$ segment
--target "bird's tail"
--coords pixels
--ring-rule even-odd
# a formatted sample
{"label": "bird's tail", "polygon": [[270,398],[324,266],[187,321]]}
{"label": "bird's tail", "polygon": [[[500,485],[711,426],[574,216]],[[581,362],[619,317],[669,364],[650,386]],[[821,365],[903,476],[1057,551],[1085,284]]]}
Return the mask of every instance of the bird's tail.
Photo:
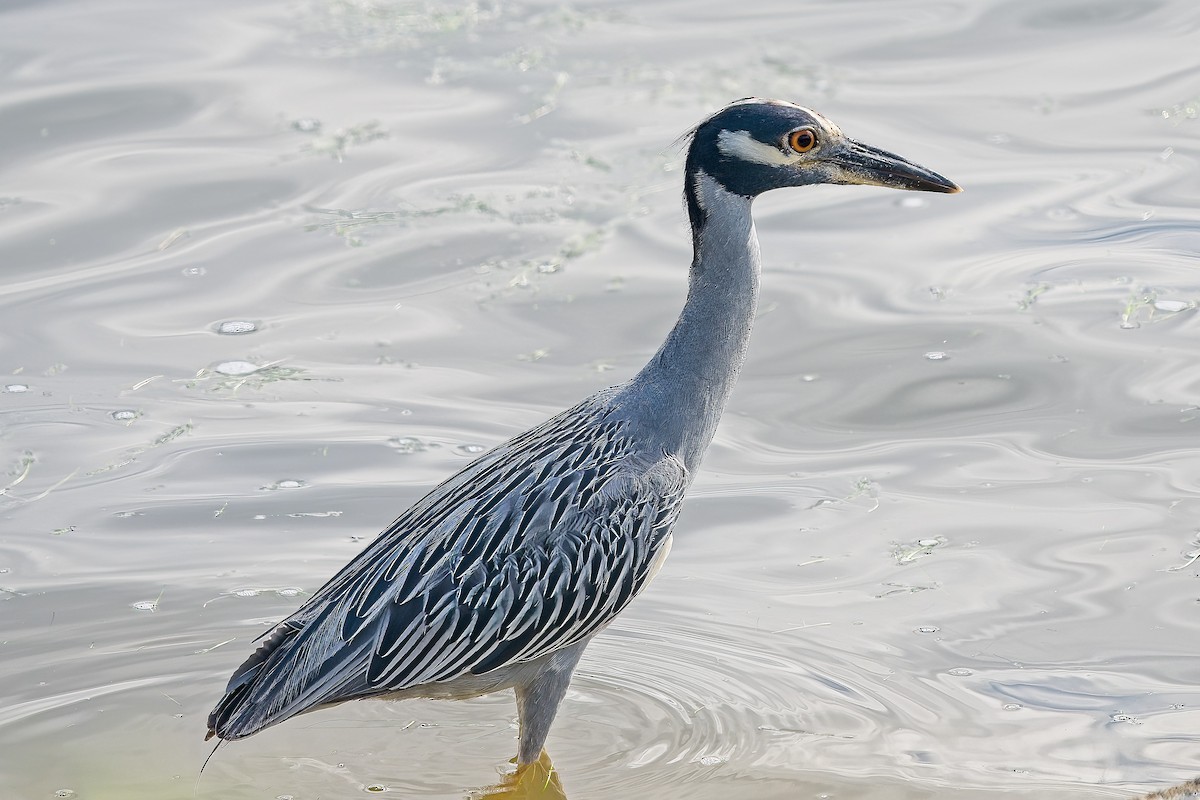
{"label": "bird's tail", "polygon": [[342,635],[345,618],[345,610],[336,604],[328,604],[301,618],[294,617],[283,622],[268,634],[258,649],[233,674],[222,698],[208,717],[208,738],[215,736],[225,740],[242,739],[301,713],[369,693],[365,679],[366,668],[358,665],[367,660],[374,641],[369,632],[348,642]]}
{"label": "bird's tail", "polygon": [[264,709],[247,702],[255,688],[257,680],[269,663],[275,662],[304,627],[288,621],[279,625],[266,637],[256,651],[234,672],[227,685],[224,695],[209,715],[206,740],[216,736],[224,740],[233,740],[247,737],[291,715],[281,716],[264,713]]}

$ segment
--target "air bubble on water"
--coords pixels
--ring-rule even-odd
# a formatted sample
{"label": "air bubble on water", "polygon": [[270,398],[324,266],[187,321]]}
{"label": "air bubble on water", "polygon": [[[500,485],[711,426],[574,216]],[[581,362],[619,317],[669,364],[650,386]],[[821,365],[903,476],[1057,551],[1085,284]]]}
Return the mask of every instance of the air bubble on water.
{"label": "air bubble on water", "polygon": [[131,604],[131,608],[142,611],[153,611],[157,610],[158,604],[158,600],[147,600],[145,601],[139,601]]}
{"label": "air bubble on water", "polygon": [[9,384],[5,386],[5,391],[8,393],[23,393],[29,391],[30,387],[25,384],[15,383],[13,384]]}
{"label": "air bubble on water", "polygon": [[214,367],[213,371],[219,374],[230,376],[239,376],[248,375],[258,371],[262,367],[247,361],[230,361],[228,362],[223,362]]}
{"label": "air bubble on water", "polygon": [[485,448],[484,446],[476,444],[464,444],[456,447],[455,451],[460,454],[467,455],[475,455],[484,452]]}
{"label": "air bubble on water", "polygon": [[1006,711],[1015,711],[1020,710],[1023,708],[1020,704],[1014,703],[1007,703],[1002,706],[1002,709]]}
{"label": "air bubble on water", "polygon": [[380,785],[376,784],[372,784],[365,787],[365,791],[372,793],[382,793],[388,791],[387,787]]}
{"label": "air bubble on water", "polygon": [[947,674],[957,677],[967,677],[973,675],[973,670],[966,668],[954,668],[947,671]]}
{"label": "air bubble on water", "polygon": [[204,276],[207,272],[206,268],[202,267],[186,267],[181,270],[181,274],[188,277],[199,277]]}
{"label": "air bubble on water", "polygon": [[139,411],[128,409],[121,409],[110,413],[111,418],[117,421],[121,421],[126,422],[136,420],[140,415]]}
{"label": "air bubble on water", "polygon": [[941,628],[934,626],[923,626],[916,628],[914,632],[921,634],[930,634],[939,632]]}
{"label": "air bubble on water", "polygon": [[77,796],[77,794],[75,790],[68,788],[63,788],[55,791],[53,795],[57,798],[73,798]]}
{"label": "air bubble on water", "polygon": [[256,332],[259,326],[257,322],[249,320],[227,320],[219,323],[216,327],[217,333],[224,335],[241,335]]}
{"label": "air bubble on water", "polygon": [[801,381],[806,382],[814,382],[818,380],[820,376],[816,374],[809,373],[801,376]]}
{"label": "air bubble on water", "polygon": [[1140,724],[1140,721],[1135,716],[1118,712],[1110,715],[1110,720],[1113,722],[1125,723]]}
{"label": "air bubble on water", "polygon": [[302,488],[307,485],[304,481],[295,479],[284,479],[260,488],[266,491],[285,490]]}
{"label": "air bubble on water", "polygon": [[901,208],[920,208],[928,206],[928,201],[924,198],[917,196],[906,196],[899,199],[898,204]]}
{"label": "air bubble on water", "polygon": [[715,766],[726,762],[728,760],[723,757],[715,755],[705,755],[696,759],[697,762],[705,766]]}
{"label": "air bubble on water", "polygon": [[316,133],[321,130],[322,124],[320,120],[306,117],[294,120],[291,127],[298,132],[307,133]]}
{"label": "air bubble on water", "polygon": [[927,360],[934,361],[946,360],[950,357],[945,351],[929,351],[924,354],[924,358]]}
{"label": "air bubble on water", "polygon": [[1187,301],[1175,300],[1157,300],[1153,303],[1153,307],[1157,310],[1170,313],[1175,313],[1183,311],[1193,307],[1193,304]]}

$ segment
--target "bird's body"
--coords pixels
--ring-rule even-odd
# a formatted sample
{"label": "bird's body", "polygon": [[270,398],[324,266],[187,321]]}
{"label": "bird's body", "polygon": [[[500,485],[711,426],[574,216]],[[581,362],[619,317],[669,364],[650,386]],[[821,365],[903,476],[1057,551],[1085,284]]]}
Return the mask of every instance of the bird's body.
{"label": "bird's body", "polygon": [[745,355],[758,295],[759,251],[750,212],[753,197],[767,189],[810,183],[865,183],[931,191],[958,191],[952,182],[894,156],[856,144],[821,116],[793,104],[750,99],[730,105],[697,127],[689,150],[685,190],[695,249],[686,304],[672,332],[644,370],[622,385],[606,389],[483,455],[418,501],[290,617],[279,623],[229,681],[225,695],[209,717],[210,735],[237,740],[305,711],[357,698],[462,697],[515,688],[520,721],[519,764],[536,761],[579,656],[588,643],[650,582],[665,557],[682,500],[712,437]]}

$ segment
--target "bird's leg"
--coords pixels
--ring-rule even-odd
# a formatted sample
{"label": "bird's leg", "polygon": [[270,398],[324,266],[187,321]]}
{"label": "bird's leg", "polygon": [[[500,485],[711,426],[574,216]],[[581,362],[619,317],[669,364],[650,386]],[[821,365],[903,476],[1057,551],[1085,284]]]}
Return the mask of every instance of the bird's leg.
{"label": "bird's leg", "polygon": [[[485,788],[470,796],[472,800],[567,800],[561,780],[548,755],[543,750],[538,760],[520,767],[514,772],[506,775],[500,784]],[[1186,800],[1200,800],[1195,797]]]}
{"label": "bird's leg", "polygon": [[516,685],[515,690],[519,724],[519,740],[517,762],[519,767],[538,761],[555,715],[569,685],[573,669],[583,649],[582,643],[558,652],[531,681]]}

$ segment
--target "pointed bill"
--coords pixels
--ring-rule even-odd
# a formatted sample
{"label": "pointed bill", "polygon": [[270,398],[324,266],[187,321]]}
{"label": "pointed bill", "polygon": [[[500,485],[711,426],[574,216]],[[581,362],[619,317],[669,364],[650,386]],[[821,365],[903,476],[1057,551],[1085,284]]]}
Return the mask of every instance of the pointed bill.
{"label": "pointed bill", "polygon": [[827,160],[841,170],[840,183],[871,185],[907,190],[947,193],[957,193],[962,190],[957,184],[941,175],[892,153],[849,139],[839,151],[828,156]]}

